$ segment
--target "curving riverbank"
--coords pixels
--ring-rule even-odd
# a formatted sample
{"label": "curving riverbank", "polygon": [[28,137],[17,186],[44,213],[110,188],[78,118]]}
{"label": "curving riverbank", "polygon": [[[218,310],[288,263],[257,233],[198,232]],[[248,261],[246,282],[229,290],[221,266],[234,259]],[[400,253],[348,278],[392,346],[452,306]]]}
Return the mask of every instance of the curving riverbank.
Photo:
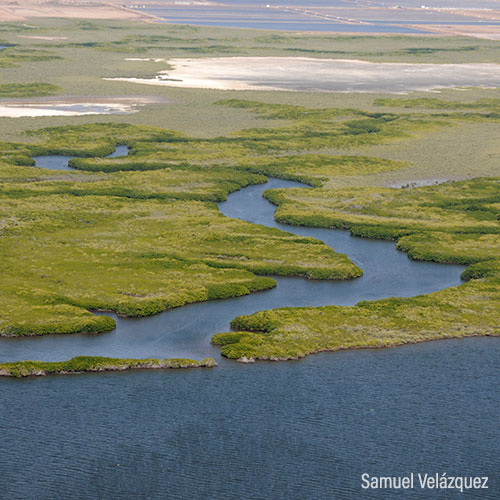
{"label": "curving riverbank", "polygon": [[[69,161],[76,157],[67,155],[42,155],[34,157],[35,162],[35,166],[51,170],[63,170],[73,171],[77,170],[69,165]],[[123,156],[128,156],[129,150],[128,145],[116,145],[115,151],[105,156],[105,158],[115,158]]]}

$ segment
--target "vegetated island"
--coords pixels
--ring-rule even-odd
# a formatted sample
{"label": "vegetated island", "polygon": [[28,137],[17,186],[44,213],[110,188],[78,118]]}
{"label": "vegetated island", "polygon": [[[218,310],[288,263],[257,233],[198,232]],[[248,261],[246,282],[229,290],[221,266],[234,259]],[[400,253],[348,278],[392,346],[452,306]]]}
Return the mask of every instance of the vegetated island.
{"label": "vegetated island", "polygon": [[202,367],[209,368],[217,366],[215,360],[211,358],[205,358],[200,361],[180,358],[164,359],[147,358],[145,359],[128,359],[101,357],[78,356],[66,361],[58,362],[28,361],[21,361],[5,363],[0,364],[0,376],[21,378],[31,376],[42,376],[54,374],[62,375],[65,374],[76,374],[96,372],[126,371],[130,370],[153,369],[175,369],[198,368]]}
{"label": "vegetated island", "polygon": [[[217,334],[212,337],[212,343],[221,346],[221,355],[242,361],[299,359],[311,353],[356,348],[379,348],[439,339],[500,335],[500,189],[500,177],[486,177],[408,189],[400,189],[370,186],[340,187],[323,182],[307,190],[287,189],[269,190],[263,195],[277,207],[274,218],[281,223],[303,226],[347,229],[355,236],[393,240],[399,250],[407,252],[410,259],[469,265],[461,277],[468,282],[460,286],[417,297],[364,301],[352,307],[329,306],[321,307],[280,308],[235,318],[230,325],[235,331]],[[436,115],[436,119],[498,121],[498,100],[484,100],[464,104],[431,99],[393,99],[389,101],[378,100],[377,105],[439,109],[454,109],[454,115]],[[232,100],[227,104],[258,108],[258,104]],[[356,124],[374,131],[375,122],[365,120]],[[482,115],[469,112],[459,114],[459,110],[486,110]],[[385,115],[377,118],[380,122],[389,119]]]}

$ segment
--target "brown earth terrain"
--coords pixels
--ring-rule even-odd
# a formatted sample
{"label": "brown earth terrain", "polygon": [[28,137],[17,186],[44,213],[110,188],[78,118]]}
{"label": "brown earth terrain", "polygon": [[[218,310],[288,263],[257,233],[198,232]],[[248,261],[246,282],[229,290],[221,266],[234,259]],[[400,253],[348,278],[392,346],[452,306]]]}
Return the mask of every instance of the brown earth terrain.
{"label": "brown earth terrain", "polygon": [[109,19],[120,20],[128,20],[149,21],[157,19],[153,16],[120,6],[118,3],[113,3],[90,1],[67,1],[61,2],[57,1],[35,0],[21,0],[12,2],[0,1],[0,22],[24,21],[35,18]]}

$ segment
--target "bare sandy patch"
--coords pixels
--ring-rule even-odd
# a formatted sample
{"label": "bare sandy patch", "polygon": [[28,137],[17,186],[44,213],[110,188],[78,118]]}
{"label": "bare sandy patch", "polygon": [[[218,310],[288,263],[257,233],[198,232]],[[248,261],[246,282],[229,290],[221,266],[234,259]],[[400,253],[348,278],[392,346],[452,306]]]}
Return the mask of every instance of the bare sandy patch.
{"label": "bare sandy patch", "polygon": [[2,1],[0,4],[0,21],[20,21],[32,18],[51,18],[96,19],[133,20],[147,20],[158,19],[151,15],[130,9],[118,4],[90,2],[81,2],[72,4],[64,1],[51,0],[47,1],[41,0],[23,0],[18,2],[12,2]]}
{"label": "bare sandy patch", "polygon": [[414,91],[427,91],[450,87],[500,87],[500,65],[488,63],[448,64],[377,63],[358,60],[336,59],[322,59],[302,57],[218,57],[220,58],[172,59],[167,61],[173,69],[160,71],[155,78],[113,78],[107,79],[152,85],[229,90],[274,90],[297,91],[343,92],[404,93]]}
{"label": "bare sandy patch", "polygon": [[450,8],[450,12],[459,15],[470,17],[475,17],[483,21],[500,21],[500,4],[496,10],[492,9],[458,9],[455,10]]}
{"label": "bare sandy patch", "polygon": [[481,26],[477,25],[441,25],[437,26],[433,25],[425,25],[424,28],[428,31],[448,36],[455,35],[492,40],[500,41],[500,26]]}
{"label": "bare sandy patch", "polygon": [[69,38],[65,36],[46,36],[26,35],[18,35],[19,38],[32,39],[42,40],[53,41],[62,40],[66,40]]}
{"label": "bare sandy patch", "polygon": [[147,62],[167,62],[167,59],[163,58],[137,58],[131,57],[129,58],[125,58],[126,61]]}

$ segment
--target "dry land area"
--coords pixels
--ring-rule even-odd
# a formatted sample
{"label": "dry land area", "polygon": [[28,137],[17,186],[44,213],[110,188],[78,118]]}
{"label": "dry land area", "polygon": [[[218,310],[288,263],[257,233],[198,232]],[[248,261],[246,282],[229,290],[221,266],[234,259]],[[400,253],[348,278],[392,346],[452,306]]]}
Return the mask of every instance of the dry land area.
{"label": "dry land area", "polygon": [[[46,0],[24,0],[20,1],[0,2],[0,22],[23,21],[40,18],[96,19],[126,20],[141,21],[154,19],[154,16],[150,16],[134,10],[125,8],[118,3],[95,1],[82,1],[74,2]],[[49,37],[52,39],[56,39],[60,37]]]}
{"label": "dry land area", "polygon": [[[246,360],[298,358],[313,352],[358,347],[380,347],[440,338],[499,334],[500,307],[500,220],[499,162],[500,96],[498,77],[500,46],[494,41],[456,37],[352,36],[284,33],[130,23],[122,21],[41,20],[0,24],[0,71],[0,108],[61,111],[61,105],[123,106],[129,114],[89,114],[0,117],[0,242],[2,257],[0,335],[18,336],[107,331],[115,327],[112,318],[90,314],[89,309],[112,310],[124,316],[146,316],[196,301],[234,297],[275,286],[269,275],[289,275],[320,279],[352,279],[363,270],[319,241],[224,217],[215,204],[237,189],[264,181],[269,176],[307,182],[313,189],[269,191],[265,196],[277,206],[277,220],[291,224],[344,228],[358,236],[391,239],[414,259],[467,264],[465,285],[426,296],[361,303],[354,307],[294,308],[262,312],[232,322],[237,331],[216,335],[213,340],[227,357]],[[304,62],[321,66],[342,58],[351,72],[354,66],[384,69],[369,76],[374,85],[370,93],[313,92],[311,86],[290,92],[259,90],[201,89],[139,84],[163,71],[169,61],[212,77],[218,63],[229,56],[253,74],[252,60],[277,68],[277,61],[293,61],[295,73],[289,79],[303,81]],[[399,79],[408,94],[394,95],[387,86],[377,86],[388,64],[411,69],[459,68],[452,83],[461,88],[413,92],[408,75]],[[61,154],[77,156],[71,163],[76,171],[52,171],[33,167],[33,155]],[[129,145],[130,155],[123,158],[104,158],[119,144]],[[464,68],[486,69],[466,80]],[[232,78],[247,82],[232,67]]]}

